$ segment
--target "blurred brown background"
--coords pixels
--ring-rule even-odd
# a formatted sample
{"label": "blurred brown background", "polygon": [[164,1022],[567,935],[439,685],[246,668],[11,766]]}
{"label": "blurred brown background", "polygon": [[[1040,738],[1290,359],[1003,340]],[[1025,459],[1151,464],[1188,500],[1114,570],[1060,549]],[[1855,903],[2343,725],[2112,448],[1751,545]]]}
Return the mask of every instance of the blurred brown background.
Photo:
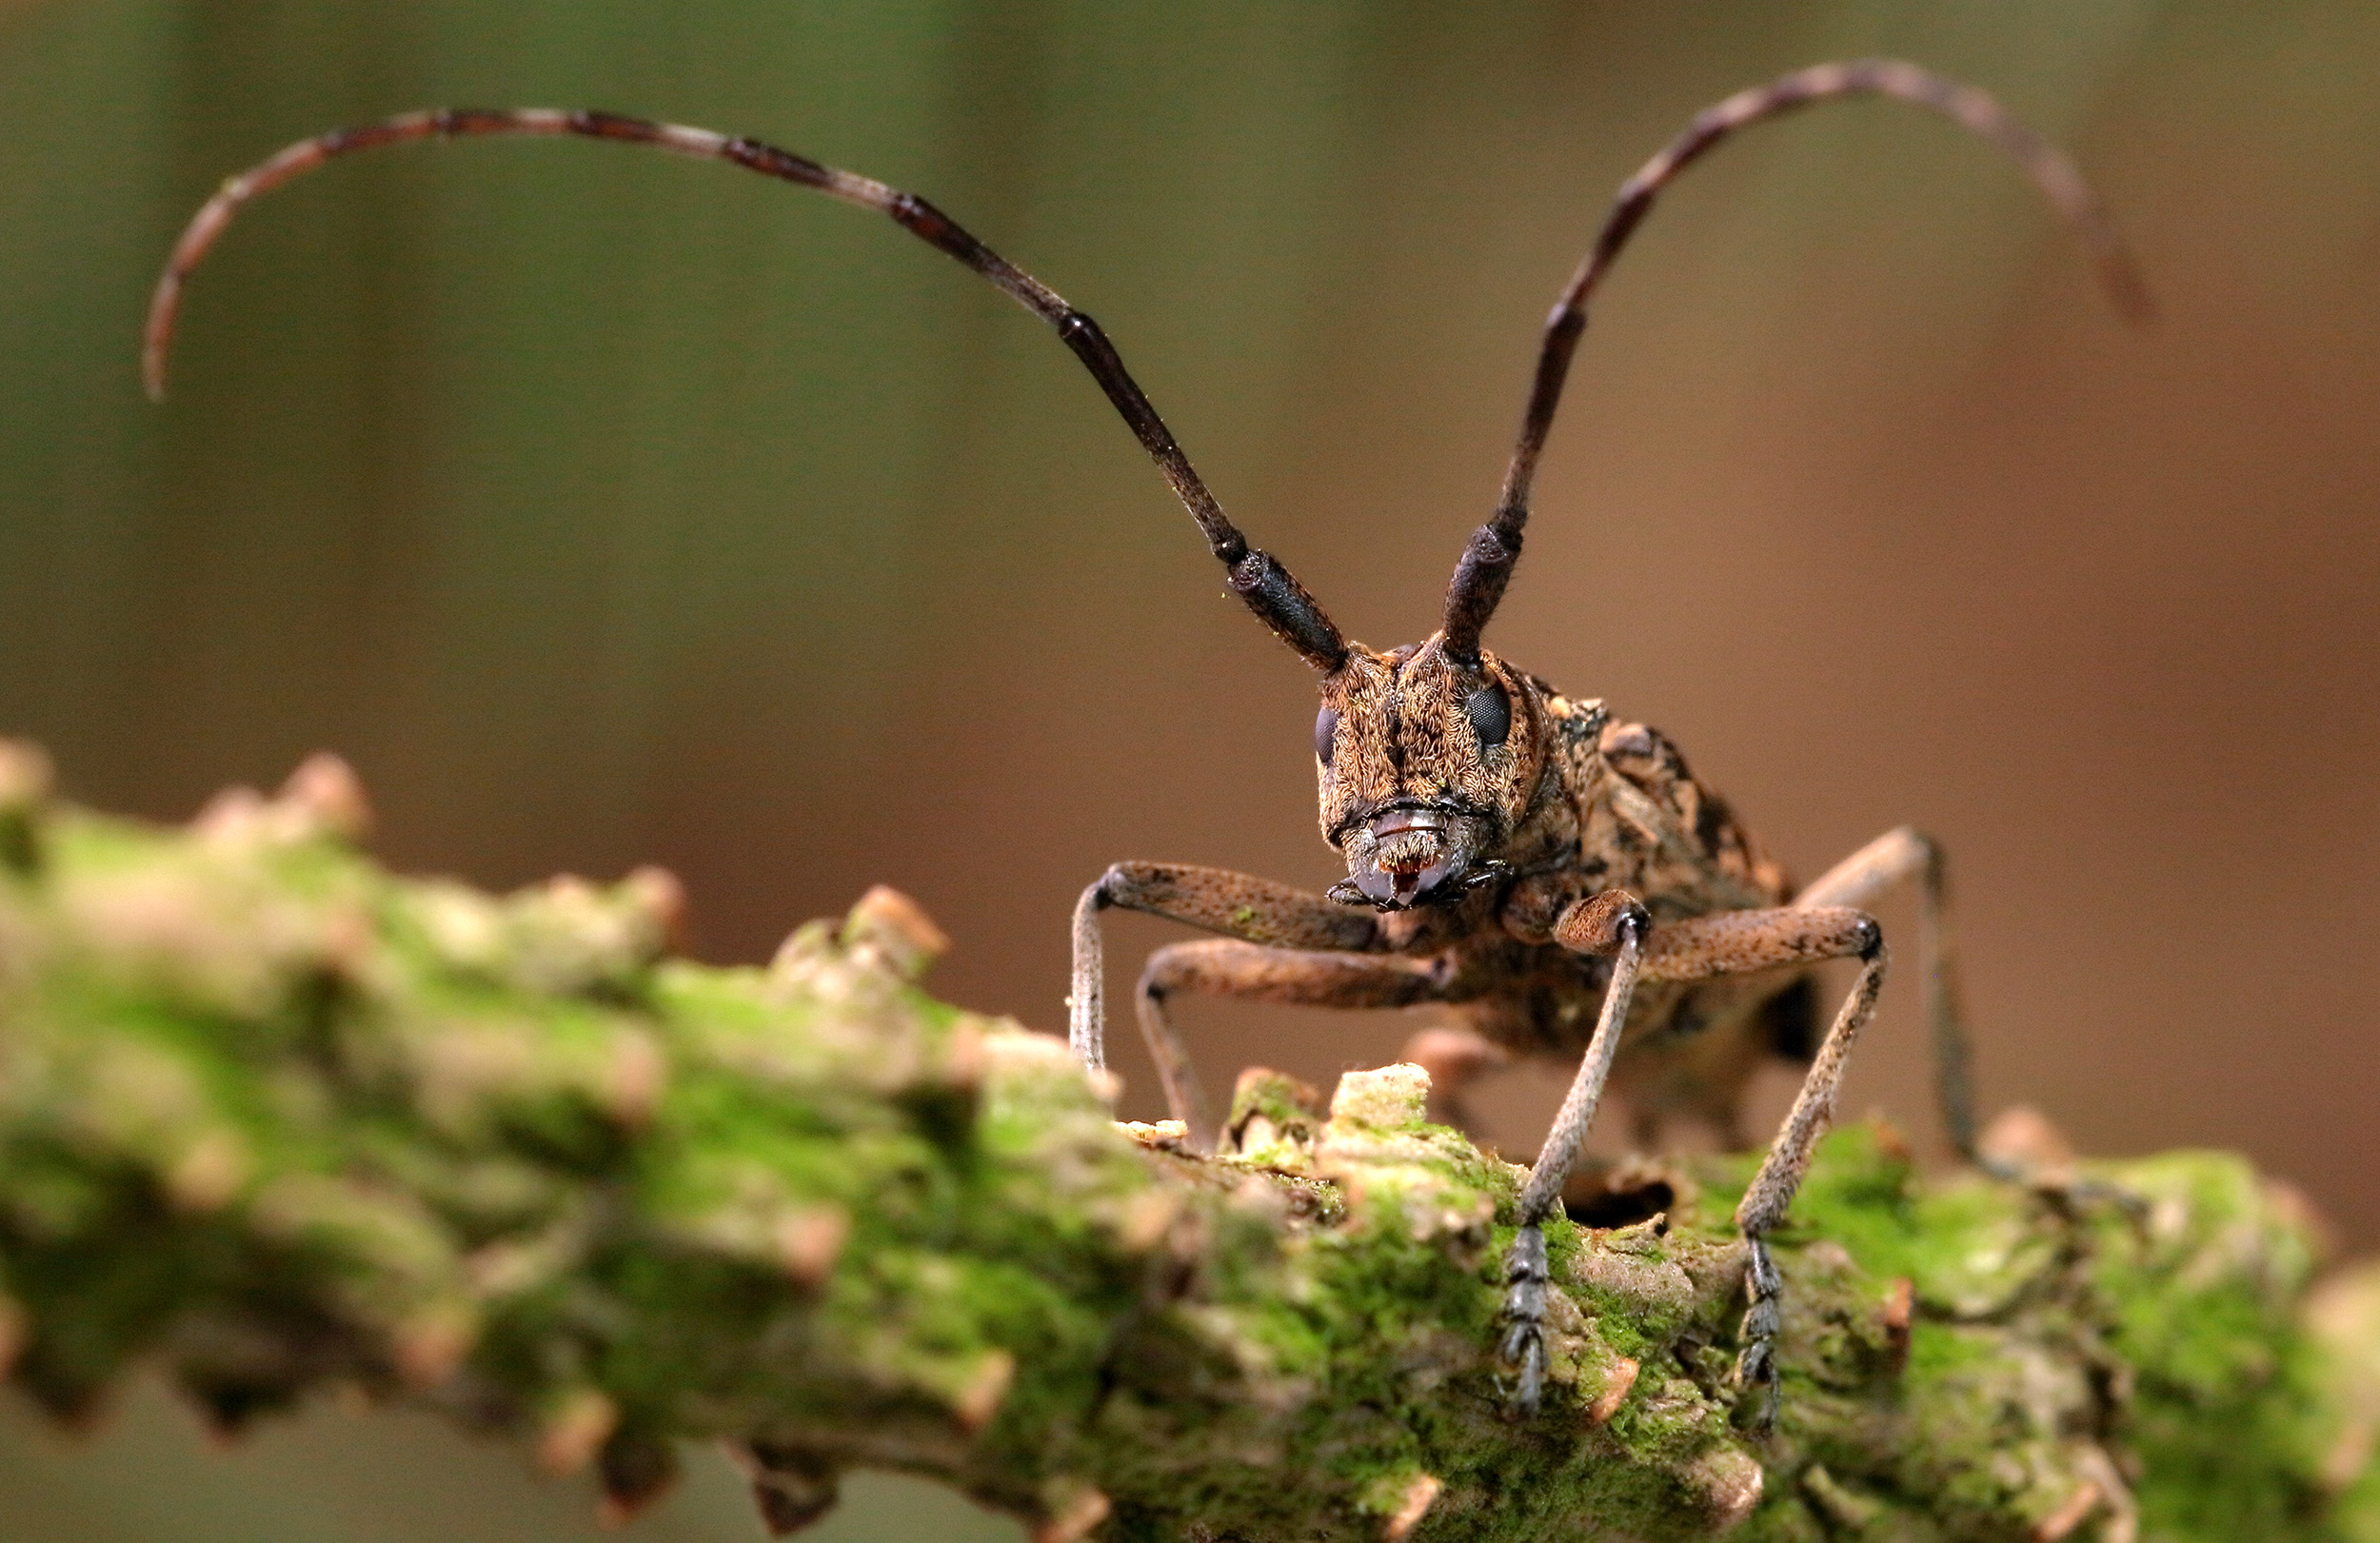
{"label": "blurred brown background", "polygon": [[[221,176],[317,128],[439,102],[597,105],[758,134],[924,192],[1103,321],[1224,502],[1367,642],[1418,638],[1504,462],[1543,313],[1618,180],[1708,99],[1819,57],[1896,52],[1986,85],[2085,164],[2145,258],[2165,318],[2128,332],[2022,180],[1982,148],[1906,107],[1834,107],[1727,147],[1667,201],[1603,297],[1542,480],[1529,553],[1490,643],[1559,683],[1666,728],[1801,875],[1907,819],[1950,841],[1987,1102],[2034,1102],[2093,1151],[2223,1143],[2302,1183],[2359,1248],[2380,1243],[2372,978],[2380,964],[2380,10],[2359,3],[1623,5],[771,4],[744,0],[168,5],[159,0],[12,0],[0,30],[0,730],[47,742],[84,801],[166,818],[335,745],[373,786],[389,860],[496,885],[660,861],[691,886],[702,953],[744,959],[881,879],[916,893],[958,940],[937,983],[953,999],[1061,1027],[1067,906],[1109,860],[1135,855],[1222,863],[1319,885],[1334,866],[1313,829],[1307,673],[1229,601],[1187,521],[1065,351],[1000,296],[878,221],[727,169],[589,145],[466,144],[348,162],[258,207],[194,285],[172,403],[145,406],[132,367],[145,289],[177,225]],[[196,1454],[187,1422],[146,1395],[99,1446],[69,1453],[0,1414],[0,1535],[11,1539],[552,1537],[581,1527],[583,1495],[530,1489],[514,1461],[399,1420],[309,1419],[228,1459]],[[1211,1080],[1257,1058],[1319,1078],[1391,1056],[1416,1021],[1194,1006]],[[1906,980],[1864,1052],[1848,1100],[1933,1131]],[[889,1483],[865,1492],[834,1536],[968,1535],[952,1503]],[[639,1528],[653,1538],[754,1536],[720,1470]],[[1553,1075],[1514,1074],[1492,1101],[1496,1136],[1525,1151],[1558,1091]],[[1116,990],[1166,928],[1118,922]],[[1157,1111],[1136,1045],[1123,1047],[1132,1114]]]}

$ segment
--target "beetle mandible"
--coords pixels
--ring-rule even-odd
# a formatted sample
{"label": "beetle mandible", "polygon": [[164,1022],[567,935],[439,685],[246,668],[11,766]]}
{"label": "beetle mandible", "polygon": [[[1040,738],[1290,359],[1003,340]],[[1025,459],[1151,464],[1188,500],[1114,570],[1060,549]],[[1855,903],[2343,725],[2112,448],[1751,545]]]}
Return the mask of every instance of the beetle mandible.
{"label": "beetle mandible", "polygon": [[[581,136],[641,144],[737,165],[881,213],[981,275],[1051,326],[1097,381],[1197,523],[1234,594],[1320,676],[1314,746],[1323,837],[1345,857],[1348,877],[1322,896],[1223,869],[1120,862],[1085,890],[1074,916],[1070,1041],[1090,1068],[1105,1065],[1101,912],[1121,905],[1222,935],[1157,951],[1140,980],[1138,1013],[1174,1115],[1200,1143],[1212,1127],[1166,1001],[1182,992],[1347,1008],[1445,1004],[1463,1026],[1418,1036],[1412,1052],[1435,1072],[1442,1100],[1497,1055],[1578,1058],[1573,1083],[1520,1192],[1499,1347],[1520,1413],[1534,1412],[1542,1394],[1547,1262],[1541,1224],[1554,1211],[1608,1079],[1625,1088],[1643,1126],[1680,1113],[1708,1119],[1738,1146],[1737,1107],[1752,1071],[1775,1053],[1810,1061],[1806,1080],[1735,1215],[1747,1245],[1745,1316],[1735,1376],[1757,1425],[1775,1418],[1780,1277],[1763,1239],[1781,1222],[1831,1115],[1848,1057],[1876,1003],[1888,962],[1880,928],[1863,908],[1895,884],[1917,884],[1920,969],[1942,1114],[1954,1149],[1979,1162],[1964,1030],[1951,970],[1942,852],[1915,830],[1894,829],[1796,890],[1664,737],[1514,666],[1480,642],[1520,554],[1534,476],[1595,291],[1665,185],[1736,129],[1816,101],[1879,95],[1931,109],[2007,153],[2079,232],[2119,310],[2145,317],[2148,295],[2113,226],[2073,165],[1982,92],[1902,61],[1873,59],[1802,69],[1713,105],[1630,178],[1549,317],[1519,434],[1494,513],[1462,550],[1432,636],[1382,652],[1346,640],[1310,592],[1229,520],[1096,322],[917,196],[750,139],[596,111],[440,109],[302,140],[229,181],[195,215],[174,249],[152,300],[143,362],[149,391],[159,396],[185,281],[247,201],[340,155],[377,146],[470,135]],[[1812,969],[1842,959],[1858,974],[1822,1038],[1816,1036]]]}

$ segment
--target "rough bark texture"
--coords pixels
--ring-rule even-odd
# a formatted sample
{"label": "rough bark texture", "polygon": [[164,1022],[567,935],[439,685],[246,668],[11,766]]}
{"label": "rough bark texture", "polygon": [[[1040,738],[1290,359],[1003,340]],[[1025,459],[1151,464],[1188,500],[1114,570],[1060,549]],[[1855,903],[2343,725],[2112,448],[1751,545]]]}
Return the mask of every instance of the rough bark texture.
{"label": "rough bark texture", "polygon": [[88,1418],[129,1368],[156,1365],[227,1428],[331,1389],[424,1403],[519,1439],[550,1471],[593,1465],[613,1506],[630,1510],[666,1485],[682,1440],[724,1439],[747,1458],[765,1518],[790,1528],[831,1506],[837,1471],[871,1465],[933,1475],[1028,1520],[1044,1538],[1941,1538],[2380,1539],[2380,1275],[2350,1271],[2313,1287],[2318,1248],[2301,1209],[2231,1156],[2198,1152],[2084,1166],[2127,1198],[1917,1175],[1889,1129],[1861,1125],[1830,1138],[1779,1250],[1788,1283],[1784,1418],[1772,1437],[1742,1434],[1726,1376],[1741,1305],[1739,1248],[1725,1226],[1743,1163],[1662,1163],[1611,1175],[1581,1211],[1628,1225],[1555,1224],[1554,1386],[1539,1418],[1509,1421],[1490,1355],[1519,1171],[1421,1118],[1423,1078],[1411,1066],[1347,1076],[1327,1104],[1269,1073],[1242,1078],[1229,1153],[1190,1157],[1160,1128],[1121,1128],[1059,1040],[938,1004],[914,985],[941,940],[906,902],[879,891],[839,925],[803,926],[767,969],[704,968],[665,955],[676,886],[651,872],[606,889],[567,879],[507,898],[386,875],[358,853],[363,800],[336,762],[309,762],[275,799],[228,794],[186,829],[143,827],[50,802],[37,753],[0,744],[0,1350],[14,1384],[63,1421]]}

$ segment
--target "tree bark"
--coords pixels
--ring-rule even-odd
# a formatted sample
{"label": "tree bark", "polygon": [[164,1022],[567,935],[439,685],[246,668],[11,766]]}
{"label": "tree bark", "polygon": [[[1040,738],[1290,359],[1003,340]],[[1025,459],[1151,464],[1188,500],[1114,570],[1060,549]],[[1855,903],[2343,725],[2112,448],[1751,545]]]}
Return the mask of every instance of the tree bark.
{"label": "tree bark", "polygon": [[1041,1539],[2038,1538],[2380,1539],[2380,1274],[2350,1270],[2316,1285],[2318,1230],[2290,1195],[2221,1153],[2084,1164],[2030,1186],[1920,1175],[1889,1128],[1862,1124],[1830,1137],[1779,1243],[1787,1295],[1783,1417],[1772,1435],[1746,1433],[1728,1378],[1743,1290],[1728,1213],[1749,1169],[1737,1159],[1641,1161],[1601,1174],[1548,1231],[1555,1267],[1551,1388],[1539,1416],[1512,1420],[1492,1353],[1519,1170],[1421,1117],[1426,1080],[1413,1066],[1347,1075],[1327,1101],[1270,1072],[1242,1076],[1225,1152],[1194,1156],[1165,1127],[1121,1127],[1061,1040],[937,1003],[915,984],[942,941],[909,901],[877,890],[840,923],[803,926],[767,969],[705,967],[668,957],[677,886],[650,870],[606,889],[566,878],[507,898],[387,875],[359,852],[366,803],[343,765],[318,758],[273,799],[228,793],[183,829],[109,820],[52,801],[38,753],[0,743],[0,1353],[13,1383],[62,1422],[89,1418],[128,1368],[155,1365],[227,1429],[333,1389],[424,1404],[522,1441],[546,1470],[595,1469],[610,1508],[629,1512],[665,1488],[683,1440],[725,1440],[746,1462],[765,1521],[783,1531],[824,1513],[842,1470],[875,1466],[934,1476],[1028,1522]]}

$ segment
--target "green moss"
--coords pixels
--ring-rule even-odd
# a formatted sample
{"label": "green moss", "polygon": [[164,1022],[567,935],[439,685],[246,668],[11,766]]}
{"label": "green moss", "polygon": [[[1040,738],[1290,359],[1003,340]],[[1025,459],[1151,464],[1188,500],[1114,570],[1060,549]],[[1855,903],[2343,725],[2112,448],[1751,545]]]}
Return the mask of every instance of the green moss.
{"label": "green moss", "polygon": [[607,889],[565,880],[504,899],[384,876],[338,837],[339,799],[295,789],[273,801],[225,801],[191,832],[140,826],[0,798],[0,1325],[17,1385],[76,1418],[137,1358],[156,1359],[227,1426],[334,1385],[426,1401],[598,1465],[623,1504],[650,1493],[677,1438],[760,1439],[818,1468],[873,1462],[934,1474],[1035,1522],[1109,1506],[1106,1538],[1372,1536],[1426,1499],[1413,1539],[1644,1538],[2020,1538],[2132,1462],[2148,1536],[2380,1538],[2380,1496],[2361,1457],[2380,1421],[2380,1368],[2339,1348],[2380,1345],[2380,1307],[2315,1332],[2299,1322],[2312,1257],[2288,1209],[2231,1158],[2180,1154],[2103,1173],[2150,1201],[2147,1225],[1978,1178],[1921,1179],[1889,1130],[1854,1125],[1826,1140],[1776,1247],[1788,1282],[1782,1424],[1764,1441],[1739,1432],[1732,1386],[1742,1258],[1729,1218],[1748,1160],[1671,1165],[1676,1201],[1661,1223],[1601,1231],[1552,1222],[1551,1378],[1542,1414],[1515,1423],[1493,1353],[1519,1173],[1427,1120],[1415,1068],[1349,1076],[1330,1102],[1273,1073],[1243,1078],[1233,1103],[1237,1150],[1204,1158],[1127,1139],[1060,1042],[933,1001],[913,980],[940,940],[904,900],[873,895],[842,924],[804,926],[767,970],[705,968],[663,958],[670,886],[646,875]]}
{"label": "green moss", "polygon": [[2237,1157],[2215,1153],[2177,1153],[2098,1168],[2106,1179],[2146,1204],[2139,1217],[2107,1210],[2094,1218],[2092,1274],[2111,1316],[2110,1347],[2130,1368],[2134,1395],[2126,1436],[2150,1474],[2140,1490],[2143,1524],[2158,1535],[2201,1539],[2324,1537],[2330,1498],[2291,1454],[2308,1452],[2323,1412],[2298,1309],[2314,1266],[2314,1251],[2293,1205],[2271,1189]]}

